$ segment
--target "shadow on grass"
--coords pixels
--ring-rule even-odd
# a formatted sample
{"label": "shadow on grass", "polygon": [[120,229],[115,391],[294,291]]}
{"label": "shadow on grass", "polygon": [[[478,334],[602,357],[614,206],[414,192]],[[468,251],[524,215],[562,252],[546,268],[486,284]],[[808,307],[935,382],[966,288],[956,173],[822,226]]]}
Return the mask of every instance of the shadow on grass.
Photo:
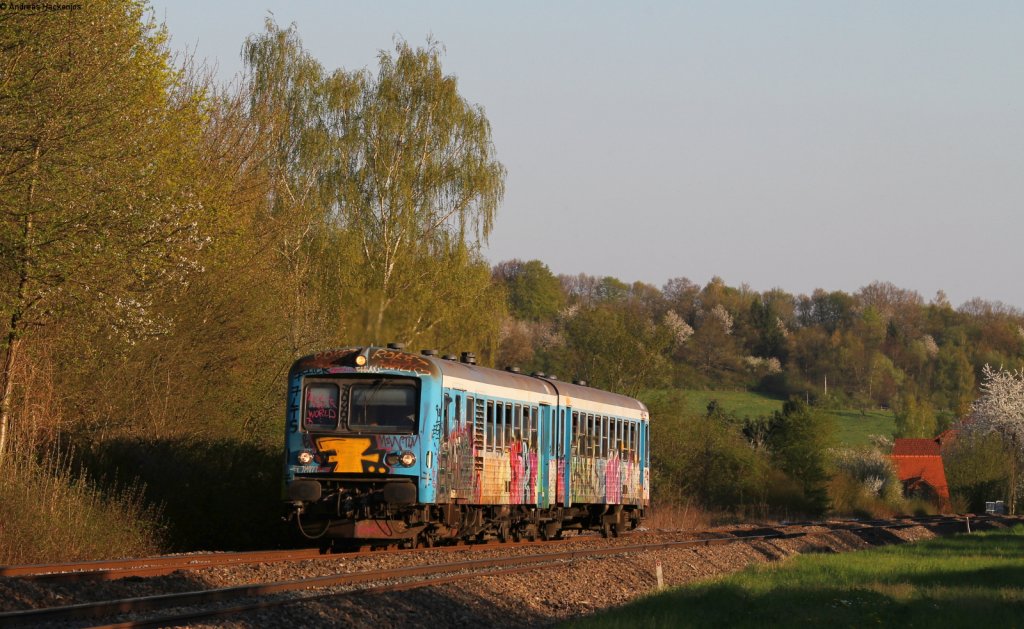
{"label": "shadow on grass", "polygon": [[[780,587],[758,592],[730,583],[720,583],[707,586],[684,589],[641,601],[600,616],[584,618],[570,624],[574,627],[777,627],[800,626],[859,627],[870,625],[899,627],[978,626],[997,624],[1016,627],[1024,611],[1024,600],[1008,601],[996,595],[960,595],[953,597],[920,597],[898,598],[867,589]],[[1021,578],[1016,571],[1006,577]]]}
{"label": "shadow on grass", "polygon": [[287,543],[287,534],[280,520],[281,514],[281,450],[233,440],[182,439],[118,439],[97,444],[88,452],[80,453],[80,464],[87,468],[93,477],[139,478],[145,485],[145,498],[151,503],[162,507],[168,542],[173,550],[238,550],[277,547]]}
{"label": "shadow on grass", "polygon": [[577,620],[571,627],[752,627],[799,626],[859,627],[869,625],[912,627],[1019,626],[1024,614],[1024,564],[1018,560],[1024,553],[1024,528],[1011,532],[935,540],[917,545],[861,552],[849,557],[802,557],[800,561],[774,569],[748,571],[714,582],[696,584],[651,596],[602,615]]}

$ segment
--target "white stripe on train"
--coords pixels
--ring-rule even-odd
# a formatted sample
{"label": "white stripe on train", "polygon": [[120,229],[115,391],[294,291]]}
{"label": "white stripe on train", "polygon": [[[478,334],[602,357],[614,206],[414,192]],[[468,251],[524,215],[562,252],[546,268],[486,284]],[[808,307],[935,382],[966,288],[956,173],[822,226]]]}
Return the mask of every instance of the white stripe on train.
{"label": "white stripe on train", "polygon": [[[442,379],[442,387],[464,391],[468,394],[475,393],[491,397],[502,398],[527,402],[531,404],[547,404],[553,406],[558,403],[558,396],[502,386],[471,380],[467,380],[445,375]],[[575,410],[634,419],[647,419],[647,412],[637,409],[607,404],[586,399],[563,396],[563,403]]]}

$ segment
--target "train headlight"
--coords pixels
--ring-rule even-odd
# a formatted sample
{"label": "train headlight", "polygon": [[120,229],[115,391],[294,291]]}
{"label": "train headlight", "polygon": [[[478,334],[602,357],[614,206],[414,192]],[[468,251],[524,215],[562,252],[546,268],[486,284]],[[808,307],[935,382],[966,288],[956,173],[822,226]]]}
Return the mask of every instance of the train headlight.
{"label": "train headlight", "polygon": [[358,366],[363,366],[365,365],[367,361],[366,356],[362,355],[357,355],[355,358],[355,364]]}
{"label": "train headlight", "polygon": [[297,458],[299,463],[303,465],[308,465],[312,462],[314,458],[313,454],[309,452],[304,451],[299,453]]}
{"label": "train headlight", "polygon": [[412,467],[416,462],[416,458],[413,452],[403,452],[400,457],[400,463],[405,467]]}

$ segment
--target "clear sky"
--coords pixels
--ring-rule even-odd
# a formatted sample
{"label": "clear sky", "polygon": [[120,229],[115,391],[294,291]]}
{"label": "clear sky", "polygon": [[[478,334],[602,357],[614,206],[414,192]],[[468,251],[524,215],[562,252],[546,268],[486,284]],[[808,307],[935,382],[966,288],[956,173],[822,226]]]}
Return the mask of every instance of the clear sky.
{"label": "clear sky", "polygon": [[340,0],[335,2],[205,1],[155,1],[156,18],[167,22],[174,48],[194,48],[199,57],[216,61],[225,80],[240,70],[239,50],[246,35],[261,30],[269,11],[281,26],[295,21],[306,47],[328,68],[375,68],[376,51],[391,47],[396,34],[419,46],[430,34],[445,45],[444,68],[458,77],[462,95],[486,109],[500,160],[508,170],[506,195],[486,252],[491,261],[540,258],[557,273],[607,275],[661,285],[667,278],[683,276],[702,284],[717,274],[729,284],[808,293],[817,287],[853,291],[877,279],[920,292],[927,301],[943,288],[955,305],[976,296],[1024,308],[1021,241],[1024,237],[1024,2],[861,1],[663,2],[418,2]]}

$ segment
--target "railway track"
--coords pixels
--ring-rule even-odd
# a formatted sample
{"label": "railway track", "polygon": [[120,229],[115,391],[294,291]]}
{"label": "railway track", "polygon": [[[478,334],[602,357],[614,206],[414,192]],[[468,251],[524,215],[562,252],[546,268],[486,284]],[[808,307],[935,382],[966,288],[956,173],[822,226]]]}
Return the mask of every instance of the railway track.
{"label": "railway track", "polygon": [[[778,531],[779,527],[764,527],[686,540],[619,544],[546,552],[553,545],[549,542],[539,552],[507,557],[493,557],[392,568],[363,570],[339,574],[151,596],[138,597],[0,613],[0,627],[37,625],[52,622],[90,624],[98,619],[127,614],[132,619],[101,626],[138,627],[175,625],[271,607],[312,601],[329,597],[387,592],[548,568],[592,557],[621,555],[679,548],[718,545],[800,537],[814,534],[819,531]],[[870,534],[883,529],[897,529],[925,525],[933,527],[965,527],[965,517],[960,516],[905,519],[893,521],[850,521],[835,523],[799,523],[786,526],[812,526]],[[218,554],[235,556],[234,560],[221,563],[238,565],[261,558],[287,562],[287,550],[269,553]],[[493,546],[447,547],[456,550],[494,550]],[[429,551],[432,557],[450,557],[442,548]],[[524,548],[530,544],[495,545],[499,548]],[[302,593],[308,590],[330,588],[330,592]],[[157,610],[162,610],[157,616],[140,617]],[[150,569],[158,566],[144,566],[128,569]],[[173,563],[169,561],[159,569],[168,569]],[[985,521],[984,515],[974,518],[975,522]],[[306,551],[301,558],[308,559],[312,551]]]}
{"label": "railway track", "polygon": [[[0,577],[12,577],[49,582],[95,580],[113,580],[134,577],[149,577],[165,575],[180,571],[190,571],[218,567],[305,561],[334,561],[356,557],[423,552],[417,549],[364,550],[342,553],[326,553],[316,549],[294,549],[290,550],[211,553],[151,557],[147,558],[12,566],[0,566]],[[429,550],[439,553],[452,553],[493,550],[497,548],[548,546],[568,543],[575,538],[564,538],[559,540],[505,543],[494,542],[466,545],[439,546]]]}
{"label": "railway track", "polygon": [[[239,552],[203,553],[131,559],[7,566],[0,566],[0,577],[15,577],[44,581],[111,580],[132,577],[149,577],[165,575],[184,570],[198,570],[215,567],[315,560],[331,560],[377,554],[418,552],[410,549],[392,550],[365,550],[335,554],[307,548],[303,549]],[[845,528],[891,522],[891,520],[845,520],[830,522],[790,522],[785,526],[824,526]],[[509,545],[493,542],[484,544],[441,546],[434,549],[439,552],[461,552],[509,547]],[[570,537],[558,540],[513,543],[514,547],[541,545],[549,546],[579,539]],[[944,516],[925,516],[905,519],[914,522],[922,523],[940,519]],[[735,530],[732,535],[744,536],[744,530]],[[693,534],[697,536],[714,534],[705,532]],[[768,526],[751,530],[768,530]]]}

